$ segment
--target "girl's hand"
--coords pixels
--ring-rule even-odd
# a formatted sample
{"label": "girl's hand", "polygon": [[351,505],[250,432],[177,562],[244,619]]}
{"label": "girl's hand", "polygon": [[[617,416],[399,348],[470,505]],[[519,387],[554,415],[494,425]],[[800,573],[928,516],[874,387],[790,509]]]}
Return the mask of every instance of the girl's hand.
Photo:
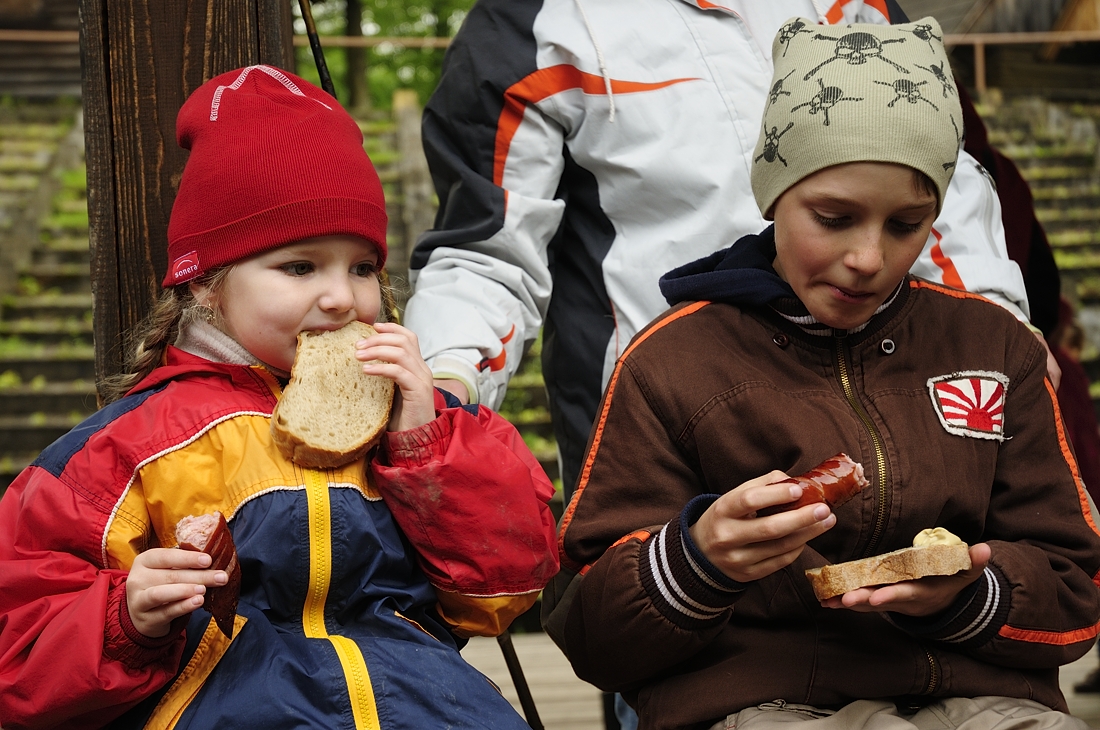
{"label": "girl's hand", "polygon": [[766,475],[748,481],[722,496],[710,506],[689,530],[692,538],[707,558],[728,577],[741,582],[757,580],[778,571],[791,563],[799,556],[807,542],[833,526],[836,518],[825,503],[804,506],[799,509],[757,518],[756,511],[765,507],[787,503],[802,496],[801,486],[775,483],[789,477],[781,471],[774,471]]}
{"label": "girl's hand", "polygon": [[135,559],[126,581],[126,601],[131,620],[140,633],[151,638],[164,637],[168,632],[172,621],[202,606],[206,587],[224,585],[229,580],[226,571],[205,569],[211,565],[211,556],[200,552],[167,548],[154,548],[139,554]]}
{"label": "girl's hand", "polygon": [[991,552],[987,544],[982,543],[969,547],[972,568],[949,576],[934,576],[877,587],[862,588],[822,601],[822,606],[829,608],[846,608],[860,612],[881,612],[888,611],[911,616],[927,616],[940,612],[952,604],[960,592],[980,577],[989,561]]}
{"label": "girl's hand", "polygon": [[[403,431],[427,424],[436,418],[434,402],[435,394],[432,372],[421,356],[417,337],[412,331],[393,323],[375,323],[374,327],[379,333],[356,343],[356,358],[364,363],[363,371],[368,374],[386,377],[394,381],[398,388],[388,428],[389,431]],[[369,362],[375,359],[382,362]]]}

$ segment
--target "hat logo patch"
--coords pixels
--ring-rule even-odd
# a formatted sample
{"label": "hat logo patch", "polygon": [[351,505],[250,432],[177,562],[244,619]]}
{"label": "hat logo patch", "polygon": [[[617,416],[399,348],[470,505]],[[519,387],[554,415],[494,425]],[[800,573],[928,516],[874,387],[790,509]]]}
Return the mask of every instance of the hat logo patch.
{"label": "hat logo patch", "polygon": [[181,283],[196,277],[201,273],[198,254],[195,250],[178,258],[173,263],[171,269],[171,280],[176,283]]}
{"label": "hat logo patch", "polygon": [[1009,379],[1001,373],[985,371],[965,371],[932,378],[927,383],[933,406],[941,423],[947,432],[955,435],[1001,441],[1005,440],[1004,431],[1004,407]]}

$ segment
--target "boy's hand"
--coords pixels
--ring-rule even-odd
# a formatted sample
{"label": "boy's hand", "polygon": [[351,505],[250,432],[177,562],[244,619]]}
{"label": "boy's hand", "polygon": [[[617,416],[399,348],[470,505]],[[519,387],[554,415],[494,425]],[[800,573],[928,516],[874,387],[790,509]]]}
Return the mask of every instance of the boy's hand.
{"label": "boy's hand", "polygon": [[989,561],[991,552],[987,544],[982,543],[969,547],[972,568],[949,576],[934,576],[877,587],[860,588],[822,601],[822,606],[829,608],[846,608],[860,612],[893,612],[911,616],[929,616],[944,610],[952,604],[960,592],[980,577]]}
{"label": "boy's hand", "polygon": [[138,632],[153,639],[164,636],[168,633],[172,621],[202,606],[206,587],[224,585],[229,580],[226,571],[205,569],[211,565],[211,556],[200,552],[167,548],[154,548],[139,554],[135,559],[126,581],[126,601],[131,620]]}
{"label": "boy's hand", "polygon": [[[379,333],[356,343],[356,358],[363,362],[363,371],[368,374],[386,377],[394,381],[398,388],[388,428],[389,431],[403,431],[427,424],[436,418],[434,399],[435,395],[432,372],[422,358],[416,336],[412,331],[393,323],[375,323],[374,328]],[[382,362],[368,362],[375,359]]]}
{"label": "boy's hand", "polygon": [[833,526],[836,518],[825,503],[810,505],[795,510],[757,518],[756,511],[765,507],[787,503],[801,496],[803,489],[797,485],[773,483],[788,478],[783,472],[775,471],[748,481],[722,496],[710,506],[689,530],[692,538],[707,558],[727,576],[740,582],[758,580],[791,564],[801,553],[806,543]]}

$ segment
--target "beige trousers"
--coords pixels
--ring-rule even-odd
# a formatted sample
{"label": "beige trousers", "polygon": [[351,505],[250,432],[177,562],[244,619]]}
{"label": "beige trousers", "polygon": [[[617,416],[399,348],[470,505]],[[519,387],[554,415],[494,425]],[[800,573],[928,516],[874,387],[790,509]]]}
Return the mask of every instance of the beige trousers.
{"label": "beige trousers", "polygon": [[785,703],[781,700],[742,710],[713,725],[709,730],[781,730],[780,726],[790,723],[802,723],[798,730],[1086,730],[1090,727],[1081,720],[1029,700],[990,696],[971,698],[947,698],[936,701],[911,715],[901,713],[892,701],[858,700],[837,711],[820,710],[810,706]]}

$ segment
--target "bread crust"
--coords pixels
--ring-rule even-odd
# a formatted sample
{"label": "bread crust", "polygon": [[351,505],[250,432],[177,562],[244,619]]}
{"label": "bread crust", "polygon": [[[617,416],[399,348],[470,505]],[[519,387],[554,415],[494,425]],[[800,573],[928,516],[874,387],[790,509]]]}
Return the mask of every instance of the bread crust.
{"label": "bread crust", "polygon": [[[362,363],[354,359],[353,346],[355,342],[375,334],[374,328],[362,322],[354,321],[335,331],[304,331],[298,335],[298,347],[289,382],[272,414],[271,432],[274,443],[281,453],[296,464],[309,468],[335,468],[359,459],[378,443],[387,427],[392,407],[394,384],[390,379],[363,374]],[[320,443],[316,433],[302,427],[302,412],[317,413],[319,408],[355,419],[354,423],[336,423],[335,429],[353,429],[351,437],[342,439],[339,448]],[[333,390],[340,390],[345,397],[333,402]],[[369,390],[369,399],[362,394]],[[349,410],[356,412],[349,417]]]}
{"label": "bread crust", "polygon": [[889,584],[935,575],[950,575],[972,567],[969,555],[969,548],[966,544],[946,545],[938,544],[906,548],[877,556],[825,566],[805,571],[817,598],[823,600],[863,587]]}

